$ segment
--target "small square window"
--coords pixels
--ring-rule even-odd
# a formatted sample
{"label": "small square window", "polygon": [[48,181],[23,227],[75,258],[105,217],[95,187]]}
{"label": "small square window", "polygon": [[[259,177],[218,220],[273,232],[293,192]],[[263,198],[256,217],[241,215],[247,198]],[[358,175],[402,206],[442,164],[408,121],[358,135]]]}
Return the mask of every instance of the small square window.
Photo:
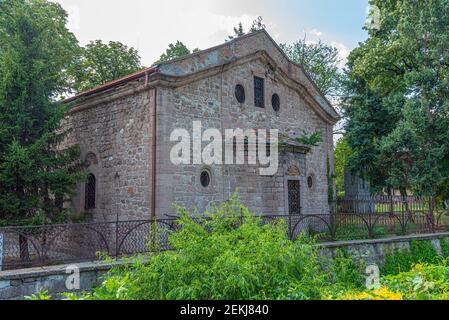
{"label": "small square window", "polygon": [[264,78],[254,77],[254,92],[255,102],[255,106],[260,108],[264,108],[265,101],[264,96]]}

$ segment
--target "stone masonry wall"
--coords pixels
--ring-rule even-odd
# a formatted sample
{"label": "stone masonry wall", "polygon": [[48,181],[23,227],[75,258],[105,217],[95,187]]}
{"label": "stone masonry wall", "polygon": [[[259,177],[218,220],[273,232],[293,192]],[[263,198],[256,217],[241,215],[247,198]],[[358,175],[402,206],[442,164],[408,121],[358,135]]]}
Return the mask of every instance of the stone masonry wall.
{"label": "stone masonry wall", "polygon": [[418,235],[370,240],[346,241],[320,244],[321,249],[321,254],[330,257],[334,255],[336,250],[341,249],[346,249],[349,254],[354,261],[363,261],[368,264],[375,264],[380,267],[384,265],[386,256],[389,253],[400,251],[410,252],[410,241],[429,241],[432,245],[438,254],[442,254],[442,250],[440,241],[444,241],[449,244],[449,233],[440,233],[438,234]]}
{"label": "stone masonry wall", "polygon": [[[81,148],[82,160],[86,160],[86,170],[96,175],[96,208],[90,211],[95,221],[107,221],[145,219],[149,219],[150,197],[150,176],[151,162],[150,158],[151,142],[151,90],[105,102],[70,114],[66,119],[65,127],[71,130],[65,143],[72,144],[79,144]],[[78,196],[72,199],[72,205],[79,212],[84,212],[84,185],[80,185],[78,189]]]}
{"label": "stone masonry wall", "polygon": [[[161,159],[158,169],[158,196],[158,212],[174,214],[172,203],[188,207],[197,206],[201,211],[211,206],[214,202],[225,201],[237,190],[242,201],[258,214],[286,214],[285,189],[286,172],[292,164],[300,168],[301,196],[303,213],[328,213],[328,199],[327,162],[328,156],[333,169],[333,151],[332,126],[324,122],[297,93],[277,80],[275,75],[269,74],[269,68],[261,61],[253,61],[208,78],[174,89],[163,89],[161,95],[161,118],[158,142],[161,146]],[[208,188],[203,188],[198,180],[204,165],[189,165],[175,166],[169,162],[170,148],[177,143],[169,141],[170,133],[177,128],[187,129],[191,134],[193,121],[202,121],[202,129],[217,128],[223,133],[225,129],[278,129],[292,137],[298,137],[306,133],[321,132],[324,140],[318,147],[314,147],[307,156],[296,155],[295,159],[287,160],[281,157],[277,175],[273,177],[259,176],[258,167],[234,165],[207,167],[212,174],[212,185]],[[265,108],[254,107],[254,75],[265,78]],[[247,100],[242,104],[238,103],[233,90],[238,83],[244,86]],[[280,96],[281,106],[279,113],[274,111],[271,104],[271,97],[275,92]],[[308,188],[307,179],[311,175],[314,181],[312,188]]]}
{"label": "stone masonry wall", "polygon": [[[111,264],[95,262],[87,262],[74,265],[64,265],[39,268],[35,268],[0,272],[0,300],[23,300],[26,296],[30,296],[36,294],[41,290],[43,291],[47,290],[54,300],[64,298],[59,294],[68,292],[75,293],[85,291],[89,291],[95,286],[99,284],[102,276],[110,270],[112,266],[116,266],[122,264],[122,262],[115,262]],[[73,274],[73,269],[67,269],[67,267],[75,266],[79,269],[79,280],[80,290],[71,290],[67,289],[66,282],[69,276]]]}

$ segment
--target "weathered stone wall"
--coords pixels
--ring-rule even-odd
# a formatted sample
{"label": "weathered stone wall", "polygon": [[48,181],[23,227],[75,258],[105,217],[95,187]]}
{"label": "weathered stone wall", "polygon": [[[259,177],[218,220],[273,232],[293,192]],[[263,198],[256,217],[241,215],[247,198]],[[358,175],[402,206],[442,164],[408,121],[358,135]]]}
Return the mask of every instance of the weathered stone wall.
{"label": "weathered stone wall", "polygon": [[211,67],[229,63],[240,57],[246,57],[262,51],[266,52],[275,62],[278,67],[292,79],[301,84],[302,87],[307,90],[323,109],[337,117],[338,115],[334,109],[327,103],[315,84],[311,81],[309,76],[305,73],[303,68],[297,64],[291,62],[265,30],[254,32],[248,34],[230,41],[225,44],[202,51],[187,58],[183,58],[163,64],[159,66],[161,72],[165,74],[170,74],[176,76],[182,76],[203,71]]}
{"label": "weathered stone wall", "polygon": [[429,241],[439,255],[442,251],[440,241],[445,241],[449,244],[449,233],[436,234],[422,235],[399,237],[370,240],[351,241],[328,243],[321,244],[322,250],[322,254],[331,257],[334,255],[336,250],[345,248],[354,261],[364,261],[368,264],[375,264],[381,267],[385,262],[386,255],[397,250],[410,252],[410,241]]}
{"label": "weathered stone wall", "polygon": [[[69,129],[66,144],[80,144],[82,158],[85,162],[86,170],[96,175],[96,208],[90,211],[95,221],[106,221],[142,219],[149,219],[150,197],[150,177],[151,163],[150,159],[151,141],[151,112],[152,98],[151,89],[116,99],[112,99],[89,106],[79,105],[69,114],[65,121],[64,128]],[[79,212],[84,212],[84,185],[80,185],[78,189],[78,196],[72,199],[72,206]]]}
{"label": "weathered stone wall", "polygon": [[89,291],[100,282],[102,276],[110,270],[112,266],[121,264],[121,262],[110,264],[93,262],[75,264],[78,268],[80,277],[80,290],[71,290],[67,289],[66,282],[69,276],[73,273],[72,269],[67,269],[68,265],[55,266],[42,268],[35,268],[0,272],[0,300],[22,300],[27,296],[39,293],[39,289],[43,291],[47,290],[53,299],[61,299],[60,293]]}
{"label": "weathered stone wall", "polygon": [[[161,161],[158,168],[158,212],[174,214],[173,203],[189,207],[194,205],[203,210],[209,207],[212,203],[226,200],[237,190],[242,201],[258,214],[285,214],[287,205],[286,200],[286,180],[293,178],[287,175],[288,167],[295,166],[300,169],[299,179],[301,184],[302,213],[328,213],[328,198],[327,159],[332,170],[333,166],[333,149],[332,126],[321,119],[297,92],[278,81],[275,75],[271,75],[268,66],[261,61],[252,61],[224,72],[175,89],[163,89],[161,95],[161,114],[160,133],[158,141],[161,145]],[[273,177],[260,176],[258,167],[249,165],[230,165],[207,167],[213,173],[212,185],[208,188],[203,188],[199,181],[200,171],[206,166],[198,165],[175,166],[169,162],[170,148],[177,143],[169,141],[170,133],[175,129],[180,128],[192,132],[193,121],[202,121],[202,129],[217,128],[224,134],[225,129],[276,129],[292,137],[299,137],[306,133],[321,132],[324,140],[318,147],[314,147],[306,156],[298,154],[281,156],[279,160],[279,172]],[[257,108],[254,104],[254,74],[265,78],[265,108]],[[234,90],[237,83],[245,86],[246,100],[242,105],[235,99]],[[271,104],[271,97],[275,92],[280,96],[281,106],[279,113],[274,111]],[[313,187],[309,188],[306,181],[309,176],[313,176]]]}

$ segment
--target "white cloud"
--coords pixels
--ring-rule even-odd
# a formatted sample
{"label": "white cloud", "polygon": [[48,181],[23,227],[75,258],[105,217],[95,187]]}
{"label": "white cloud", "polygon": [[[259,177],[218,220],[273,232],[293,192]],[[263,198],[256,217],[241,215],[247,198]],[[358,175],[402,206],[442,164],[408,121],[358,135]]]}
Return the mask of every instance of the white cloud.
{"label": "white cloud", "polygon": [[317,29],[304,30],[306,42],[308,44],[316,44],[320,40],[321,40],[337,48],[339,52],[339,56],[341,61],[339,65],[339,68],[343,69],[347,62],[347,59],[351,51],[351,49],[347,46],[341,42],[330,39],[328,35],[321,31]]}
{"label": "white cloud", "polygon": [[[104,41],[120,41],[129,46],[135,47],[139,51],[144,65],[151,65],[165,51],[169,44],[178,40],[183,42],[191,49],[196,48],[205,49],[223,43],[228,36],[233,34],[233,28],[242,22],[246,32],[260,13],[263,17],[267,17],[271,14],[256,6],[257,1],[253,0],[242,1],[238,0],[215,1],[203,0],[180,1],[176,0],[159,0],[155,1],[141,0],[114,1],[108,0],[51,0],[60,3],[69,13],[69,26],[83,46],[91,40],[100,39]],[[264,22],[268,31],[277,42],[283,43],[297,40],[296,35],[300,38],[307,34],[307,40],[314,42],[321,38],[328,43],[334,42],[341,51],[342,58],[345,60],[350,50],[336,39],[332,39],[318,28],[309,29],[293,36],[291,30],[285,30],[285,24],[281,21],[267,18]]]}
{"label": "white cloud", "polygon": [[333,41],[332,41],[330,44],[335,47],[339,50],[339,56],[341,60],[340,64],[339,65],[340,68],[343,69],[347,62],[347,59],[351,51],[352,50],[342,43]]}
{"label": "white cloud", "polygon": [[247,31],[258,16],[244,13],[238,15],[217,13],[213,5],[208,1],[199,0],[195,1],[184,1],[168,0],[160,1],[128,0],[127,2],[102,0],[89,1],[85,0],[52,0],[61,4],[68,13],[68,27],[77,37],[82,45],[92,40],[100,39],[104,41],[120,41],[139,50],[144,65],[151,65],[165,51],[169,43],[179,40],[185,43],[190,49],[197,48],[203,49],[223,43],[228,36],[234,33],[233,29],[241,21]]}
{"label": "white cloud", "polygon": [[322,35],[323,37],[323,32],[320,31],[316,29],[312,29],[308,31],[305,33],[312,35],[312,36],[320,38]]}

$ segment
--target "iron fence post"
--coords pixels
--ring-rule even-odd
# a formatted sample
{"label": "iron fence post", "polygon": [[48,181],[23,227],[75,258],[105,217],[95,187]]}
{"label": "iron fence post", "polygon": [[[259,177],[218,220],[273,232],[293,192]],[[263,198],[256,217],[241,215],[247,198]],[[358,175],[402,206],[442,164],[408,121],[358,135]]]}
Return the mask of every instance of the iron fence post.
{"label": "iron fence post", "polygon": [[118,225],[118,221],[116,221],[115,228],[115,257],[118,257],[119,255],[118,239],[119,229],[118,231],[119,226]]}
{"label": "iron fence post", "polygon": [[434,204],[435,198],[433,197],[432,196],[429,200],[429,207],[428,214],[428,218],[430,225],[432,234],[433,233],[437,232],[436,231],[435,221],[434,216]]}
{"label": "iron fence post", "polygon": [[368,216],[368,224],[369,228],[368,233],[369,231],[369,237],[370,239],[374,239],[375,238],[374,231],[374,226],[372,222],[372,216],[370,213]]}
{"label": "iron fence post", "polygon": [[329,220],[330,225],[331,239],[334,240],[336,239],[336,223],[337,207],[337,203],[338,202],[334,201],[331,208]]}

